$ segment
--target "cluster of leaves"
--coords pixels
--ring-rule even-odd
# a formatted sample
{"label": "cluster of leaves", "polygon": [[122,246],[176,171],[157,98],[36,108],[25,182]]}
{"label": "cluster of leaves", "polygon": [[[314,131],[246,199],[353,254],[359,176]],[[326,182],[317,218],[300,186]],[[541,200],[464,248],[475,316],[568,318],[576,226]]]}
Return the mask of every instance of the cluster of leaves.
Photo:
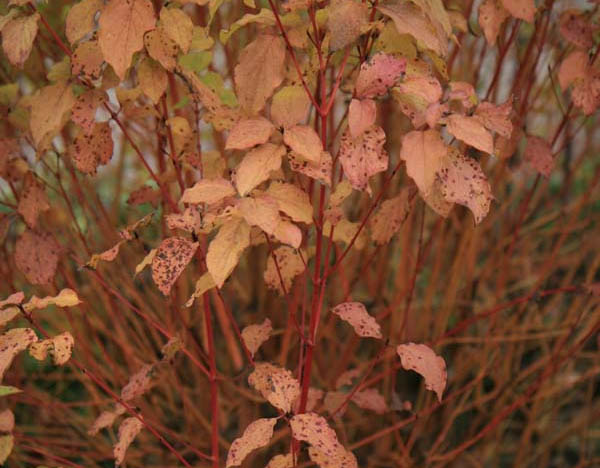
{"label": "cluster of leaves", "polygon": [[[353,443],[342,421],[355,410],[391,416],[375,437],[395,436],[403,456],[383,462],[407,465],[416,438],[398,432],[418,417],[409,398],[400,398],[395,382],[415,371],[437,398],[437,404],[421,393],[416,401],[427,415],[456,398],[444,395],[449,378],[441,341],[498,312],[464,317],[456,297],[459,287],[473,287],[471,302],[477,303],[476,284],[460,283],[460,260],[445,265],[443,236],[457,235],[446,249],[469,264],[467,274],[487,278],[494,267],[479,266],[476,253],[485,232],[502,235],[501,244],[486,247],[483,257],[500,258],[501,274],[481,287],[498,303],[507,296],[535,287],[508,267],[530,202],[543,175],[547,184],[556,173],[555,160],[576,133],[567,133],[559,151],[555,145],[570,120],[592,118],[600,104],[600,70],[597,65],[596,9],[554,12],[552,0],[536,7],[534,0],[485,0],[464,5],[438,0],[359,1],[355,0],[265,2],[214,0],[85,0],[49,4],[12,0],[1,4],[2,66],[0,146],[2,273],[7,275],[5,300],[0,302],[0,326],[24,319],[30,326],[10,329],[0,336],[0,379],[21,350],[40,361],[51,355],[56,366],[71,364],[93,385],[94,403],[106,408],[86,428],[90,442],[127,413],[111,442],[116,465],[122,464],[134,439],[148,436],[185,467],[198,460],[218,468],[227,448],[225,467],[249,464],[257,449],[274,446],[267,467],[296,467],[308,459],[318,467],[361,467],[354,450],[372,441]],[[204,390],[198,407],[185,416],[197,418],[210,429],[210,443],[199,447],[178,436],[173,424],[154,420],[145,406],[160,373],[177,382],[164,399],[172,405],[190,405],[184,387]],[[549,364],[519,400],[496,413],[480,433],[447,452],[444,439],[460,411],[456,411],[421,457],[428,463],[451,463],[528,401],[556,369]],[[531,133],[538,98],[547,86],[563,113],[555,135]],[[345,321],[355,332],[340,361],[347,364],[360,346],[360,365],[338,370],[331,355],[332,377],[317,375],[331,342],[342,343]],[[552,31],[564,42],[536,96],[525,74],[534,72]],[[237,411],[226,385],[239,385],[247,374],[248,389],[237,390],[246,402],[266,404],[227,424],[231,444],[224,440],[222,405]],[[444,315],[429,321],[411,310],[413,299],[431,312],[434,284],[445,266],[453,276],[441,292]],[[521,65],[508,91],[501,88],[506,58],[521,28],[528,47],[510,60]],[[584,336],[568,349],[566,339],[544,349],[556,361],[579,352],[600,324],[590,319]],[[14,418],[9,409],[0,415],[0,461],[13,451]],[[458,382],[479,388],[488,362],[470,375],[448,359]],[[564,237],[560,237],[546,259],[533,265],[549,276]],[[464,66],[492,50],[497,64],[482,70]],[[428,271],[431,283],[416,284],[431,248],[440,250]],[[535,185],[517,206],[511,192],[524,193],[528,166],[535,172]],[[50,305],[63,311],[62,319],[37,316]],[[66,307],[101,311],[74,319]],[[520,158],[525,163],[507,183],[507,168]],[[74,345],[82,341],[82,361],[69,360]],[[584,206],[595,189],[596,177],[580,200]],[[405,424],[396,422],[396,412],[411,414]],[[580,283],[594,282],[594,266]],[[571,324],[570,337],[581,323],[579,315]],[[213,322],[218,323],[224,339],[217,340]],[[259,314],[242,313],[249,303]],[[576,222],[580,206],[568,211]],[[7,385],[0,393],[18,395]],[[582,292],[580,286],[556,291]],[[99,399],[97,388],[112,398]],[[161,349],[161,359],[147,357]],[[371,378],[376,367],[383,377]]]}

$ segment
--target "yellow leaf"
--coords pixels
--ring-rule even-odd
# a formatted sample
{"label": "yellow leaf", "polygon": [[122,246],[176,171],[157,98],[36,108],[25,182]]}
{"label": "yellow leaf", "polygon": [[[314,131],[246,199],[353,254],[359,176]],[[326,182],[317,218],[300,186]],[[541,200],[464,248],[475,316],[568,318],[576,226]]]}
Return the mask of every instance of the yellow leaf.
{"label": "yellow leaf", "polygon": [[66,80],[43,88],[37,91],[35,95],[31,98],[31,104],[30,127],[34,142],[37,148],[41,150],[48,147],[52,139],[57,135],[69,118],[69,114],[75,103],[75,98],[70,85]]}
{"label": "yellow leaf", "polygon": [[195,289],[192,295],[188,300],[185,305],[187,308],[193,305],[195,299],[203,295],[207,291],[215,287],[216,285],[215,281],[213,280],[212,276],[209,272],[205,272],[197,281],[195,285]]}
{"label": "yellow leaf", "polygon": [[29,56],[36,36],[38,31],[38,21],[40,17],[39,13],[35,13],[29,16],[16,18],[9,21],[2,29],[2,47],[10,63],[18,68],[22,68],[25,62]]}
{"label": "yellow leaf", "polygon": [[234,71],[234,78],[238,99],[242,108],[252,115],[257,114],[264,106],[267,100],[283,80],[284,76],[285,44],[279,36],[264,34],[259,36],[244,48],[240,55],[240,60]]}
{"label": "yellow leaf", "polygon": [[160,12],[160,19],[161,27],[167,36],[179,46],[183,53],[188,53],[193,37],[193,30],[194,26],[189,16],[179,8],[169,8],[163,7]]}
{"label": "yellow leaf", "polygon": [[68,332],[65,332],[52,338],[32,343],[29,348],[29,354],[37,360],[45,360],[49,351],[52,355],[54,364],[59,365],[65,364],[69,359],[71,355],[74,342],[72,335]]}
{"label": "yellow leaf", "polygon": [[312,127],[304,125],[297,125],[286,129],[285,129],[283,138],[286,145],[287,145],[297,154],[308,161],[315,162],[319,162],[323,150],[323,146],[320,137]]}
{"label": "yellow leaf", "polygon": [[227,197],[235,195],[235,190],[232,185],[228,180],[221,178],[216,178],[214,179],[203,179],[184,191],[181,200],[184,203],[198,204],[203,203],[211,204],[216,203]]}
{"label": "yellow leaf", "polygon": [[273,430],[278,418],[262,418],[252,422],[245,430],[242,436],[234,441],[229,449],[226,464],[226,468],[241,465],[247,455],[257,448],[263,447],[268,444],[273,435]]}
{"label": "yellow leaf", "polygon": [[271,117],[274,123],[280,127],[288,128],[304,122],[307,118],[311,103],[309,98],[306,92],[302,86],[296,85],[294,86],[285,86],[275,93],[272,99],[271,106]]}
{"label": "yellow leaf", "polygon": [[137,76],[140,89],[156,104],[157,104],[167,88],[168,82],[168,78],[165,69],[152,59],[146,57],[140,64],[137,72]]}
{"label": "yellow leaf", "polygon": [[0,436],[0,465],[3,465],[11,453],[13,448],[14,442],[14,438],[12,434]]}
{"label": "yellow leaf", "polygon": [[238,263],[242,253],[250,243],[250,227],[243,218],[234,218],[221,226],[217,234],[209,245],[206,257],[207,268],[218,287],[221,288]]}
{"label": "yellow leaf", "polygon": [[278,204],[274,199],[268,196],[260,196],[256,197],[246,197],[241,200],[237,206],[240,213],[250,226],[258,226],[260,229],[268,234],[273,234],[278,226],[281,219],[278,212]]}
{"label": "yellow leaf", "polygon": [[23,307],[28,312],[38,309],[43,309],[51,305],[55,305],[58,307],[72,307],[81,303],[75,291],[67,288],[61,290],[57,296],[47,296],[43,298],[40,298],[34,295]]}
{"label": "yellow leaf", "polygon": [[266,143],[274,130],[273,123],[262,117],[248,119],[239,121],[231,130],[227,138],[225,149],[247,149],[260,144]]}
{"label": "yellow leaf", "polygon": [[123,80],[130,65],[133,54],[141,49],[144,45],[143,38],[145,32],[155,27],[155,14],[151,0],[110,0],[103,10],[100,16],[98,41],[106,62],[110,64],[120,79]]}
{"label": "yellow leaf", "polygon": [[237,167],[234,176],[234,181],[239,194],[243,196],[245,195],[261,183],[269,178],[271,172],[280,169],[282,161],[282,157],[285,153],[285,148],[280,145],[275,145],[270,143],[266,143],[248,152]]}
{"label": "yellow leaf", "polygon": [[298,187],[292,184],[274,181],[270,185],[265,193],[276,201],[280,211],[286,214],[293,220],[297,222],[302,222],[308,224],[312,224],[313,220],[313,209],[308,194]]}
{"label": "yellow leaf", "polygon": [[0,336],[0,380],[2,379],[5,372],[10,366],[15,356],[19,353],[24,350],[30,345],[38,340],[37,336],[33,330],[29,328],[13,328]]}
{"label": "yellow leaf", "polygon": [[135,417],[129,417],[123,421],[119,427],[118,434],[118,441],[114,447],[113,452],[115,463],[118,466],[124,461],[125,453],[128,448],[142,428],[143,426],[142,422]]}
{"label": "yellow leaf", "polygon": [[71,44],[80,40],[94,29],[95,22],[94,18],[97,12],[102,9],[103,5],[102,0],[82,0],[82,1],[72,6],[67,15],[65,29],[66,36]]}

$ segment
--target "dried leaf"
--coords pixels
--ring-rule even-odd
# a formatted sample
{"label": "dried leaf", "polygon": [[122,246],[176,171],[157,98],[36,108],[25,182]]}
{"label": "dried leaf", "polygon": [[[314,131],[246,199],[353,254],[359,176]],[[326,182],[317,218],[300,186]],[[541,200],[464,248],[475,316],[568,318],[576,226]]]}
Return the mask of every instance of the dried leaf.
{"label": "dried leaf", "polygon": [[255,368],[248,378],[248,383],[258,391],[271,404],[285,413],[290,413],[293,404],[300,394],[300,385],[289,370],[275,366],[271,364],[262,362],[263,363],[256,363]]}
{"label": "dried leaf", "polygon": [[241,334],[245,344],[253,357],[256,352],[264,342],[268,340],[272,331],[272,325],[270,320],[267,317],[262,324],[254,324],[246,326],[242,331]]}
{"label": "dried leaf", "polygon": [[385,133],[381,127],[377,126],[373,126],[366,130],[357,138],[352,138],[348,130],[342,135],[339,152],[339,158],[344,170],[344,173],[350,182],[354,189],[371,192],[368,182],[369,178],[373,175],[386,170],[388,167],[388,153],[383,147],[386,139]]}
{"label": "dried leaf", "polygon": [[24,310],[28,312],[35,310],[44,309],[50,305],[54,305],[58,307],[72,307],[81,303],[81,301],[74,290],[66,288],[60,291],[58,295],[54,296],[47,296],[43,298],[40,298],[35,295],[25,304],[23,306]]}
{"label": "dried leaf", "polygon": [[6,396],[22,392],[22,390],[12,386],[6,386],[0,385],[0,397]]}
{"label": "dried leaf", "polygon": [[249,246],[250,240],[250,227],[243,218],[234,218],[221,226],[217,234],[209,244],[206,260],[207,267],[217,287],[221,288],[226,280],[237,265],[244,250]]}
{"label": "dried leaf", "polygon": [[179,46],[183,53],[188,53],[193,37],[193,30],[194,26],[190,17],[180,9],[176,8],[169,8],[163,7],[160,12],[160,18],[161,28],[170,39]]}
{"label": "dried leaf", "polygon": [[368,62],[364,62],[361,66],[356,82],[356,94],[358,98],[371,98],[386,94],[389,88],[393,86],[406,70],[406,60],[402,58],[398,58],[384,53],[378,53]]}
{"label": "dried leaf", "polygon": [[71,73],[75,76],[80,76],[93,81],[100,78],[103,70],[104,58],[98,42],[99,41],[93,40],[79,44],[71,57]]}
{"label": "dried leaf", "polygon": [[339,50],[352,43],[360,36],[362,27],[368,22],[368,10],[367,5],[354,0],[333,0],[329,8],[328,23],[328,27],[331,34],[330,45],[331,50]]}
{"label": "dried leaf", "polygon": [[388,243],[399,230],[409,214],[410,210],[409,192],[405,189],[397,196],[383,202],[371,220],[371,238],[377,244],[382,245]]}
{"label": "dried leaf", "polygon": [[162,28],[156,28],[145,33],[143,37],[143,43],[150,57],[151,57],[162,65],[167,71],[173,71],[177,64],[177,57],[178,49],[176,43],[166,35]]}
{"label": "dried leaf", "polygon": [[441,86],[438,80],[432,76],[411,76],[406,78],[403,82],[399,84],[397,89],[400,93],[404,93],[416,96],[424,101],[425,103],[430,104],[434,103],[440,100],[443,94]]}
{"label": "dried leaf", "polygon": [[95,115],[98,108],[104,101],[105,94],[98,90],[93,89],[85,92],[78,97],[72,111],[72,121],[77,124],[87,133],[91,132],[94,128],[96,124]]}
{"label": "dried leaf", "polygon": [[69,83],[66,81],[44,87],[37,91],[31,100],[30,128],[35,145],[38,149],[45,149],[62,128],[69,118],[69,114],[75,102],[75,98]]}
{"label": "dried leaf", "polygon": [[371,388],[361,391],[355,392],[351,399],[351,401],[361,408],[373,411],[377,414],[383,414],[389,410],[384,398],[379,392],[379,391],[373,388]]}
{"label": "dried leaf", "polygon": [[278,204],[274,199],[268,196],[258,196],[256,197],[246,197],[242,198],[237,206],[240,213],[250,226],[257,226],[263,231],[271,235],[275,232],[281,220],[278,210]]}
{"label": "dried leaf", "polygon": [[465,156],[456,150],[452,149],[448,154],[448,159],[445,168],[440,172],[440,177],[442,181],[442,192],[445,199],[449,202],[457,203],[467,207],[471,210],[474,216],[476,225],[480,223],[488,213],[491,201],[493,199],[490,186],[478,162],[471,158]]}
{"label": "dried leaf", "polygon": [[25,349],[30,345],[38,340],[38,339],[33,329],[27,328],[13,328],[0,336],[0,380],[2,380],[5,372],[10,366],[15,356]]}
{"label": "dried leaf", "polygon": [[536,11],[534,0],[501,0],[504,7],[511,15],[517,18],[522,19],[530,23],[534,23],[534,18]]}
{"label": "dried leaf", "polygon": [[282,157],[285,153],[285,148],[280,145],[275,145],[270,143],[266,143],[247,153],[235,170],[233,178],[236,187],[240,195],[245,195],[261,183],[268,179],[272,171],[280,169],[282,161]]}
{"label": "dried leaf", "polygon": [[103,6],[102,0],[82,0],[82,1],[73,5],[67,15],[65,22],[65,33],[68,41],[72,44],[78,41],[88,34],[94,29],[95,23],[94,18],[97,12],[101,10]]}
{"label": "dried leaf", "polygon": [[290,153],[288,156],[288,160],[290,167],[293,171],[302,173],[308,177],[321,181],[325,185],[331,185],[332,167],[333,161],[330,153],[324,151],[321,155],[320,163],[312,163],[299,156],[294,153]]}
{"label": "dried leaf", "polygon": [[10,432],[14,429],[15,421],[13,412],[9,409],[5,409],[4,411],[0,412],[0,432]]}
{"label": "dried leaf", "polygon": [[113,452],[115,463],[118,466],[123,462],[126,451],[144,425],[140,420],[135,417],[129,417],[120,424],[118,432],[118,441],[114,447]]}
{"label": "dried leaf", "polygon": [[375,124],[376,116],[376,105],[375,101],[368,99],[359,100],[353,98],[349,106],[348,121],[349,128],[352,138],[356,138],[363,134],[366,130]]}
{"label": "dried leaf", "polygon": [[14,445],[14,437],[11,433],[11,435],[6,435],[0,436],[0,465],[4,465],[5,462],[11,453]]}
{"label": "dried leaf", "polygon": [[580,11],[570,9],[563,12],[560,17],[559,24],[559,31],[563,37],[576,46],[585,49],[589,49],[593,44],[593,35],[595,28],[584,16]]}
{"label": "dried leaf", "polygon": [[385,7],[381,5],[377,7],[382,13],[390,17],[393,21],[399,34],[409,34],[412,36],[427,49],[431,50],[443,58],[447,55],[448,47],[448,38],[441,25],[432,23],[419,7],[409,2],[397,4],[390,4]]}
{"label": "dried leaf", "polygon": [[337,305],[330,311],[351,325],[358,336],[365,337],[383,338],[381,331],[380,325],[376,322],[375,318],[370,315],[363,304],[359,302],[346,302]]}
{"label": "dried leaf", "polygon": [[317,462],[322,464],[326,459],[330,463],[332,467],[338,467],[353,468],[357,467],[357,462],[353,455],[344,448],[338,440],[335,432],[327,423],[326,419],[315,413],[311,413],[298,414],[291,418],[290,423],[293,435],[295,439],[306,442],[312,446],[313,451],[309,452],[313,461],[320,460]]}
{"label": "dried leaf", "polygon": [[235,67],[234,78],[237,96],[242,108],[252,115],[257,114],[264,106],[267,100],[283,80],[284,76],[285,44],[279,36],[261,34],[241,51],[239,64]]}
{"label": "dried leaf", "polygon": [[151,265],[157,251],[157,249],[151,249],[151,250],[138,265],[136,265],[134,276],[134,277],[138,275],[141,271],[149,265]]}
{"label": "dried leaf", "polygon": [[5,308],[3,307],[9,306],[18,305],[22,303],[25,297],[23,292],[22,291],[18,291],[18,292],[12,294],[5,299],[0,301],[0,309]]}
{"label": "dried leaf", "polygon": [[26,172],[23,189],[18,205],[18,211],[30,228],[36,228],[38,217],[42,212],[47,211],[50,207],[46,194],[44,185],[36,178],[35,174],[31,172]]}
{"label": "dried leaf", "polygon": [[267,142],[273,131],[274,127],[272,123],[263,117],[259,117],[257,118],[242,120],[235,125],[231,130],[228,136],[225,149],[247,149]]}
{"label": "dried leaf", "polygon": [[510,138],[513,130],[513,126],[510,117],[512,110],[512,104],[510,98],[506,102],[500,105],[496,105],[488,102],[481,102],[477,107],[475,111],[474,117],[482,123],[487,129],[495,132],[505,138]]}
{"label": "dried leaf", "polygon": [[235,195],[235,190],[231,183],[228,180],[221,178],[215,179],[203,179],[198,182],[192,187],[185,190],[180,201],[187,203],[197,204],[202,203],[213,204],[218,202],[227,197]]}
{"label": "dried leaf", "polygon": [[90,428],[87,432],[90,435],[96,435],[101,429],[112,426],[117,417],[123,414],[127,410],[123,405],[117,404],[115,409],[110,411],[103,411],[96,419]]}
{"label": "dried leaf", "polygon": [[291,246],[297,250],[299,248],[302,241],[302,235],[301,231],[297,226],[292,223],[285,220],[281,220],[274,231],[273,236],[280,242]]}
{"label": "dried leaf", "polygon": [[344,450],[340,450],[333,459],[311,445],[308,450],[311,460],[322,468],[353,468],[358,466],[356,459],[352,452]]}
{"label": "dried leaf", "polygon": [[432,349],[423,344],[408,343],[397,346],[397,353],[401,360],[402,367],[408,370],[412,370],[418,373],[424,377],[426,388],[433,391],[437,394],[439,402],[441,402],[443,392],[446,386],[447,376],[446,365],[444,359],[436,354]]}
{"label": "dried leaf", "polygon": [[[269,288],[277,290],[280,294],[284,293],[281,284],[281,279],[287,292],[290,290],[294,278],[305,270],[305,266],[298,252],[294,249],[287,246],[281,246],[273,251],[271,255],[267,258],[267,263],[264,275],[265,282]],[[273,257],[277,260],[277,266]],[[279,266],[279,273],[276,267]],[[280,280],[279,274],[281,274]]]}
{"label": "dried leaf", "polygon": [[18,68],[23,68],[25,62],[29,56],[36,36],[38,31],[38,23],[40,16],[37,12],[32,15],[19,17],[12,19],[2,28],[2,46],[5,54],[10,63]]}
{"label": "dried leaf", "polygon": [[465,116],[460,114],[452,114],[446,119],[448,132],[458,139],[473,147],[490,154],[493,154],[493,137],[485,128],[477,118]]}
{"label": "dried leaf", "polygon": [[292,454],[287,454],[285,455],[277,455],[272,458],[269,462],[265,468],[293,468],[294,466],[293,458]]}
{"label": "dried leaf", "polygon": [[167,73],[163,67],[157,62],[147,57],[140,63],[137,72],[137,76],[139,87],[143,93],[151,99],[154,104],[158,104],[161,98],[166,91],[168,84],[168,78]]}
{"label": "dried leaf", "polygon": [[99,166],[107,164],[110,160],[113,154],[114,146],[111,127],[108,122],[103,122],[94,124],[92,131],[88,133],[81,131],[74,139],[68,150],[68,154],[73,161],[76,168],[83,173],[91,175],[95,175]]}
{"label": "dried leaf", "polygon": [[170,230],[180,229],[190,233],[200,232],[202,223],[201,215],[197,208],[197,207],[190,206],[185,209],[183,213],[173,213],[166,216],[165,217],[167,224]]}
{"label": "dried leaf", "polygon": [[566,59],[561,62],[558,74],[559,84],[563,91],[577,79],[579,78],[583,79],[587,75],[588,63],[588,55],[583,51],[579,50],[575,50],[568,55]]}
{"label": "dried leaf", "polygon": [[92,269],[96,269],[100,261],[110,262],[115,260],[120,250],[121,245],[126,241],[122,240],[116,244],[112,247],[98,254],[93,254],[85,265],[87,267]]}
{"label": "dried leaf", "polygon": [[549,178],[554,167],[554,160],[550,144],[545,139],[534,136],[529,136],[527,139],[527,144],[524,155],[524,158],[534,169],[545,177]]}
{"label": "dried leaf", "polygon": [[173,285],[190,261],[195,253],[199,244],[197,242],[193,243],[181,237],[170,237],[162,241],[152,262],[152,277],[159,290],[165,295],[169,295]]}
{"label": "dried leaf", "polygon": [[32,343],[29,348],[29,354],[37,360],[45,360],[49,351],[52,356],[55,365],[64,365],[70,358],[72,353],[72,349],[74,345],[74,339],[69,332],[65,332],[52,338]]}
{"label": "dried leaf", "polygon": [[211,289],[217,285],[209,272],[205,272],[197,281],[195,285],[195,291],[185,304],[186,307],[193,305],[195,299],[203,295],[207,291]]}
{"label": "dried leaf", "polygon": [[142,49],[144,44],[143,39],[144,33],[154,28],[155,24],[154,8],[150,0],[110,0],[100,15],[98,41],[105,59],[113,68],[120,79],[123,80],[130,65],[133,54]]}
{"label": "dried leaf", "polygon": [[319,162],[323,150],[323,146],[320,138],[312,127],[304,125],[297,125],[286,129],[285,129],[283,138],[286,145],[288,145],[296,154],[309,161],[314,162]]}
{"label": "dried leaf", "polygon": [[271,117],[274,123],[279,127],[288,128],[304,122],[307,118],[311,103],[309,98],[306,92],[302,86],[297,85],[293,86],[285,86],[275,93],[271,102]]}
{"label": "dried leaf", "polygon": [[266,194],[276,201],[279,209],[293,220],[297,222],[302,222],[308,224],[312,224],[313,220],[313,208],[307,193],[295,185],[281,182],[272,182],[266,192]]}
{"label": "dried leaf", "polygon": [[509,14],[503,6],[500,0],[484,0],[479,9],[479,24],[483,30],[486,39],[489,45],[493,46],[496,42],[500,29],[505,20],[509,17]]}
{"label": "dried leaf", "polygon": [[121,399],[126,402],[134,399],[144,394],[152,386],[152,382],[151,378],[154,365],[150,364],[144,364],[141,369],[131,376],[127,384],[121,389]]}
{"label": "dried leaf", "polygon": [[25,230],[16,242],[14,258],[17,268],[23,273],[28,281],[33,284],[48,284],[54,276],[58,262],[60,248],[51,234],[44,232],[36,232],[29,230]]}
{"label": "dried leaf", "polygon": [[247,455],[256,449],[263,447],[268,444],[273,435],[273,430],[278,418],[262,418],[252,422],[245,430],[242,436],[234,441],[231,445],[227,456],[226,467],[237,466],[241,465]]}

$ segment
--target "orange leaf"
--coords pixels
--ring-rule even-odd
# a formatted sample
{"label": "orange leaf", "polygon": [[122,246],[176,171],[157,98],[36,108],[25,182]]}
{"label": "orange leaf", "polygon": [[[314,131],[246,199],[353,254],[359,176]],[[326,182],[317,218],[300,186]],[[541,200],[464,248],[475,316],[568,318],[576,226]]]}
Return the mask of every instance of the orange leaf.
{"label": "orange leaf", "polygon": [[244,196],[261,183],[268,179],[272,171],[280,169],[282,161],[282,157],[285,153],[285,148],[280,145],[275,145],[270,143],[266,143],[247,153],[235,170],[233,178],[237,189],[240,195]]}
{"label": "orange leaf", "polygon": [[19,17],[11,20],[2,28],[2,47],[10,63],[19,68],[23,68],[25,62],[29,56],[36,36],[38,31],[38,21],[40,16],[37,12],[32,15],[23,17]]}
{"label": "orange leaf", "polygon": [[13,328],[0,336],[0,380],[2,380],[5,372],[10,366],[15,356],[27,348],[30,344],[35,343],[38,339],[34,331],[29,328]]}
{"label": "orange leaf", "polygon": [[359,100],[357,99],[352,99],[349,107],[348,122],[350,133],[353,138],[357,138],[366,130],[375,124],[376,116],[376,105],[375,101],[368,99]]}
{"label": "orange leaf", "polygon": [[267,317],[262,324],[254,324],[246,326],[241,333],[243,340],[251,354],[253,356],[263,343],[268,340],[272,332],[272,325],[270,320]]}
{"label": "orange leaf", "polygon": [[44,186],[41,182],[37,180],[35,174],[28,171],[25,177],[23,190],[19,199],[18,210],[27,224],[31,228],[36,228],[38,217],[42,212],[47,211],[50,207],[46,194]]}
{"label": "orange leaf", "polygon": [[446,118],[448,132],[460,140],[473,147],[490,154],[493,153],[493,137],[480,122],[477,118],[466,116],[459,114],[453,114]]}
{"label": "orange leaf", "polygon": [[25,230],[16,242],[14,258],[17,268],[24,274],[29,282],[33,284],[48,284],[54,276],[58,263],[60,247],[55,240],[52,235],[46,232],[36,232],[29,230]]}
{"label": "orange leaf", "polygon": [[217,287],[221,288],[226,280],[237,265],[242,254],[250,242],[250,227],[243,218],[235,218],[224,223],[220,228],[217,234],[209,244],[206,260],[207,267]]}
{"label": "orange leaf", "polygon": [[130,65],[133,54],[142,49],[144,44],[143,37],[145,32],[155,28],[155,14],[151,0],[110,0],[101,13],[99,21],[99,28],[98,41],[106,62],[112,66],[119,78],[123,80]]}
{"label": "orange leaf", "polygon": [[228,136],[225,149],[247,149],[260,144],[266,143],[274,130],[273,123],[262,117],[257,118],[242,120],[235,125],[231,130]]}
{"label": "orange leaf", "polygon": [[527,144],[524,155],[524,159],[538,172],[547,178],[549,178],[554,167],[554,161],[550,144],[545,139],[534,136],[529,136],[527,139]]}
{"label": "orange leaf", "polygon": [[505,8],[502,5],[500,0],[486,0],[479,6],[479,17],[478,15],[479,24],[483,30],[486,39],[489,45],[493,46],[497,39],[501,26],[509,15]]}

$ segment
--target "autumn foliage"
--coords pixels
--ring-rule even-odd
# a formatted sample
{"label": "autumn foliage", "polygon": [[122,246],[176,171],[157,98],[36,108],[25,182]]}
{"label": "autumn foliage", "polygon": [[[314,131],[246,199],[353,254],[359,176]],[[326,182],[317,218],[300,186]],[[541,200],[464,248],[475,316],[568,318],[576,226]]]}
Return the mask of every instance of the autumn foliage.
{"label": "autumn foliage", "polygon": [[1,66],[0,71],[0,380],[0,462],[6,466],[99,467],[248,467],[293,468],[600,466],[600,175],[598,110],[600,103],[600,3],[545,0],[173,0],[0,1]]}

